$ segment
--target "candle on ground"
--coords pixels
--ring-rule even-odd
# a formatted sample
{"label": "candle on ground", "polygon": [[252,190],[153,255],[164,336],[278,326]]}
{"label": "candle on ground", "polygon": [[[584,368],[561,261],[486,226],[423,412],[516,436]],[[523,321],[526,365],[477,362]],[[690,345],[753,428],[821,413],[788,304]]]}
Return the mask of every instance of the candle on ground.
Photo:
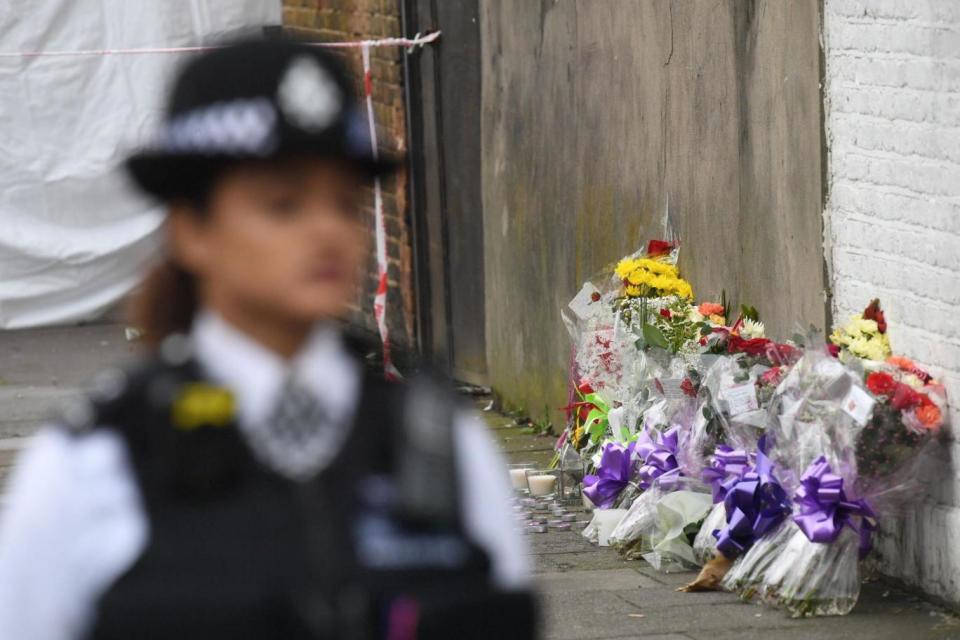
{"label": "candle on ground", "polygon": [[553,494],[556,481],[555,475],[544,474],[542,475],[531,475],[526,478],[528,482],[531,494],[538,496],[543,496]]}
{"label": "candle on ground", "polygon": [[513,488],[520,490],[524,490],[528,489],[526,470],[521,468],[516,468],[514,469],[510,469],[509,472]]}

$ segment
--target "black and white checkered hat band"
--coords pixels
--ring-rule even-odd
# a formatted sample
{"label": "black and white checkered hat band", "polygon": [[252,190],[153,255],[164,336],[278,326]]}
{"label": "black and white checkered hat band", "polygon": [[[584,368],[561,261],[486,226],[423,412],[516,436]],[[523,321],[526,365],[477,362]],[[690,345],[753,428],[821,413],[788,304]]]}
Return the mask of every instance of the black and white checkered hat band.
{"label": "black and white checkered hat band", "polygon": [[216,103],[190,111],[171,120],[161,134],[158,146],[161,151],[174,154],[223,155],[244,155],[265,156],[274,151],[278,143],[276,131],[278,116],[275,106],[267,97],[239,99]]}

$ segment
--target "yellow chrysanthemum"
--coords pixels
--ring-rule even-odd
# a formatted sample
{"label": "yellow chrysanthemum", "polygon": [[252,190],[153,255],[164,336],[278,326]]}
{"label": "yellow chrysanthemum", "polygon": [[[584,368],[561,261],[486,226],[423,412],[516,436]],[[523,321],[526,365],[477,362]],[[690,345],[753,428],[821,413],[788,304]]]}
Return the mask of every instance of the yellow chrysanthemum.
{"label": "yellow chrysanthemum", "polygon": [[625,258],[619,262],[615,270],[617,277],[624,282],[626,295],[630,297],[676,295],[682,298],[689,299],[693,297],[692,288],[688,282],[680,278],[676,266],[658,260],[647,258]]}
{"label": "yellow chrysanthemum", "polygon": [[629,274],[626,280],[629,284],[638,285],[650,285],[655,276],[649,272],[642,269],[636,269]]}
{"label": "yellow chrysanthemum", "polygon": [[852,328],[858,333],[867,334],[875,334],[879,332],[879,328],[877,322],[874,320],[864,319],[861,317],[850,323],[848,330]]}
{"label": "yellow chrysanthemum", "polygon": [[630,274],[637,269],[637,260],[629,258],[624,258],[616,265],[615,272],[618,278],[622,280],[627,280]]}
{"label": "yellow chrysanthemum", "polygon": [[676,294],[680,297],[689,300],[693,299],[694,295],[692,287],[686,280],[680,279],[678,278],[676,282],[675,289]]}
{"label": "yellow chrysanthemum", "polygon": [[674,265],[653,259],[643,258],[637,261],[637,267],[650,271],[656,274],[675,276],[679,273],[677,269]]}

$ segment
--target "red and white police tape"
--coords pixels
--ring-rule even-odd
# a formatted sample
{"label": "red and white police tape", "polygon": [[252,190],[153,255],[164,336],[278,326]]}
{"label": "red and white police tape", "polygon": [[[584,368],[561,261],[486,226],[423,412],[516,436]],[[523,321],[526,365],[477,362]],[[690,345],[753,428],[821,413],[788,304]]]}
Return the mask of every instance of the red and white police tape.
{"label": "red and white police tape", "polygon": [[[376,253],[378,272],[378,284],[374,298],[374,313],[382,343],[384,367],[384,373],[388,379],[400,379],[399,372],[392,363],[390,337],[386,318],[387,296],[389,285],[385,227],[381,181],[377,176],[374,182],[374,200]],[[370,58],[370,46],[365,45],[361,48],[364,78],[364,90],[372,152],[375,158],[379,155],[378,144],[372,95],[372,74]]]}

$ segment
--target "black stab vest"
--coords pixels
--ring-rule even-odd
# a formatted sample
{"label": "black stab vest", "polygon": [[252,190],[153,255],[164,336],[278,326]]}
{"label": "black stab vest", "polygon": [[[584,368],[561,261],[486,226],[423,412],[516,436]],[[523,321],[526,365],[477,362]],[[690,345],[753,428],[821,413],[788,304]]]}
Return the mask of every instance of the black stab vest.
{"label": "black stab vest", "polygon": [[[179,430],[171,422],[172,399],[183,385],[204,380],[193,363],[172,367],[157,360],[129,374],[127,386],[116,398],[98,403],[91,428],[113,429],[125,439],[149,524],[148,544],[133,566],[116,580],[100,599],[90,640],[347,639],[533,638],[536,609],[531,594],[499,591],[491,585],[488,557],[464,532],[459,519],[447,520],[398,508],[404,502],[398,477],[409,443],[403,424],[408,388],[366,375],[351,431],[334,461],[308,482],[292,482],[258,464],[235,425]],[[421,478],[437,478],[437,496],[454,496],[438,480],[452,481],[449,469],[431,469],[429,459],[417,462]],[[431,505],[429,482],[420,481],[419,504]]]}

